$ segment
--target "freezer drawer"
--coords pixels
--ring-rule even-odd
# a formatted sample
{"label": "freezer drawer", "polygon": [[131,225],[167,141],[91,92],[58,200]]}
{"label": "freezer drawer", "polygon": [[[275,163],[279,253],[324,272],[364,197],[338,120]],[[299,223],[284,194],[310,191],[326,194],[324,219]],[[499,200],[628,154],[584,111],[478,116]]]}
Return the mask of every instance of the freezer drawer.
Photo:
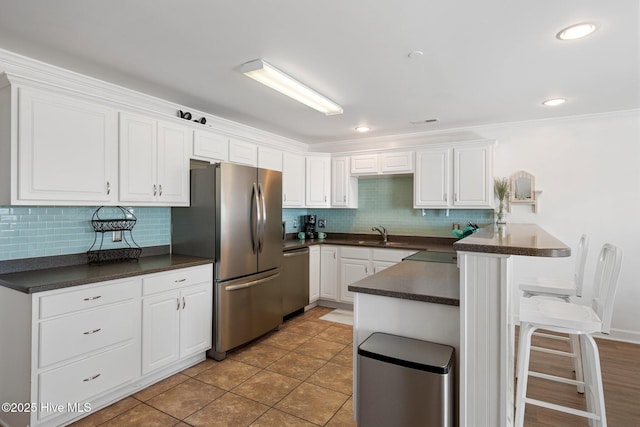
{"label": "freezer drawer", "polygon": [[227,351],[250,341],[279,326],[282,322],[282,300],[281,277],[280,269],[275,269],[267,272],[249,276],[239,279],[215,283],[215,312],[214,316],[215,346],[208,354],[219,361],[224,358]]}
{"label": "freezer drawer", "polygon": [[432,426],[441,426],[446,427],[454,425],[454,379],[453,375],[454,351],[452,347],[424,341],[382,333],[374,333],[358,347],[357,400],[357,421],[359,427]]}

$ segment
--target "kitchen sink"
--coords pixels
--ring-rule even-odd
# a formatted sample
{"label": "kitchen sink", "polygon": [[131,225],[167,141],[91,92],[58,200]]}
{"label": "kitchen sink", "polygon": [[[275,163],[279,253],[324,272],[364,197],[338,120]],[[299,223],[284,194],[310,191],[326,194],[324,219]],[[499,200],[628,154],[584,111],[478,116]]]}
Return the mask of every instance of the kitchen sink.
{"label": "kitchen sink", "polygon": [[372,245],[380,246],[393,247],[398,247],[407,246],[408,244],[409,243],[401,242],[386,242],[371,240],[359,240],[357,241],[353,241],[354,244],[363,245],[361,244]]}
{"label": "kitchen sink", "polygon": [[385,246],[407,246],[408,244],[409,243],[399,242],[379,242],[378,245]]}

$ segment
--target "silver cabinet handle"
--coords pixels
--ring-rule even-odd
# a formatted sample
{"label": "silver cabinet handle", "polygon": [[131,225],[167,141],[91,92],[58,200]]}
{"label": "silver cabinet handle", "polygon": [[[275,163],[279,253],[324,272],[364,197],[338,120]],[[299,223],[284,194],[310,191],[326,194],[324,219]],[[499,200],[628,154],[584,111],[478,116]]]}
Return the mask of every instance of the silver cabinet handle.
{"label": "silver cabinet handle", "polygon": [[179,310],[180,308],[180,300],[181,299],[177,298],[177,306],[176,310]]}
{"label": "silver cabinet handle", "polygon": [[106,190],[107,188],[106,194],[109,195],[111,190],[110,182],[108,180],[106,184]]}
{"label": "silver cabinet handle", "polygon": [[101,295],[96,295],[98,296],[88,297],[83,299],[84,301],[88,301],[95,300],[101,298]]}
{"label": "silver cabinet handle", "polygon": [[368,268],[369,267],[365,266],[365,274],[368,274]]}
{"label": "silver cabinet handle", "polygon": [[186,278],[184,278],[180,279],[174,280],[175,283],[179,283],[187,281],[186,280]]}
{"label": "silver cabinet handle", "polygon": [[458,201],[458,197],[457,193],[454,193],[454,201],[458,202],[456,201]]}
{"label": "silver cabinet handle", "polygon": [[327,196],[325,194],[324,198],[324,202],[328,201],[327,200]]}
{"label": "silver cabinet handle", "polygon": [[159,196],[162,196],[163,191],[162,186],[163,185],[159,185]]}
{"label": "silver cabinet handle", "polygon": [[92,331],[87,331],[82,334],[86,335],[90,335],[98,332],[101,331],[101,328],[97,328],[99,329],[90,330]]}
{"label": "silver cabinet handle", "polygon": [[183,296],[182,300],[183,299],[182,305],[182,309],[184,310],[186,306],[186,300]]}
{"label": "silver cabinet handle", "polygon": [[346,202],[346,195],[343,195],[343,202]]}
{"label": "silver cabinet handle", "polygon": [[447,202],[445,201],[447,201],[447,193],[444,193],[443,196],[443,201]]}
{"label": "silver cabinet handle", "polygon": [[287,199],[286,194],[284,194],[283,197],[283,201],[285,201],[286,203]]}
{"label": "silver cabinet handle", "polygon": [[83,382],[86,382],[94,380],[100,376],[101,374],[99,373],[95,375],[94,376],[83,379]]}
{"label": "silver cabinet handle", "polygon": [[157,186],[155,183],[153,186],[153,195],[156,196],[157,194]]}

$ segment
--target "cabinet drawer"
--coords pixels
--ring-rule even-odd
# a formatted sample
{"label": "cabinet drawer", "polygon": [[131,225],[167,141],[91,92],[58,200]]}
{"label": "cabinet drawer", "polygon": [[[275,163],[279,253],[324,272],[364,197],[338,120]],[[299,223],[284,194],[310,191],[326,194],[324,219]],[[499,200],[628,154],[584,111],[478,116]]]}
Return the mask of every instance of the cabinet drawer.
{"label": "cabinet drawer", "polygon": [[39,311],[41,319],[63,314],[71,313],[76,311],[93,308],[131,299],[140,295],[139,283],[139,279],[132,279],[130,280],[105,282],[97,286],[88,285],[80,288],[73,288],[69,291],[41,297],[39,303]]}
{"label": "cabinet drawer", "polygon": [[140,324],[140,305],[135,301],[131,301],[102,308],[41,322],[39,326],[39,367],[42,368],[52,364],[130,339],[135,339],[138,328],[134,326]]}
{"label": "cabinet drawer", "polygon": [[143,278],[143,295],[147,295],[165,291],[177,289],[201,283],[210,282],[213,280],[213,274],[212,265],[206,265],[204,266],[194,267],[175,270],[168,272],[160,273]]}
{"label": "cabinet drawer", "polygon": [[351,247],[347,246],[340,248],[340,257],[347,258],[353,258],[367,260],[369,259],[370,248],[355,247]]}
{"label": "cabinet drawer", "polygon": [[[133,342],[129,342],[125,345],[99,354],[68,365],[39,374],[38,378],[39,386],[39,392],[38,399],[40,403],[49,403],[53,405],[62,405],[66,411],[69,404],[79,403],[80,407],[92,397],[132,380],[140,375],[140,347]],[[42,411],[38,414],[41,419],[58,413]]]}

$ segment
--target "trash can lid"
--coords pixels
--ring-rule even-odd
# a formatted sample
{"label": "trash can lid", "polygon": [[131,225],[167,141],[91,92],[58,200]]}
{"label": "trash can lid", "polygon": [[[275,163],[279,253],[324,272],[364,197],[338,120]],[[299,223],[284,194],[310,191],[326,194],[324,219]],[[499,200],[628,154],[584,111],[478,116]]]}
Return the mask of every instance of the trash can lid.
{"label": "trash can lid", "polygon": [[454,348],[450,346],[416,339],[388,334],[379,332],[375,332],[359,345],[358,350],[359,355],[393,364],[440,374],[447,374],[452,369],[453,363]]}

